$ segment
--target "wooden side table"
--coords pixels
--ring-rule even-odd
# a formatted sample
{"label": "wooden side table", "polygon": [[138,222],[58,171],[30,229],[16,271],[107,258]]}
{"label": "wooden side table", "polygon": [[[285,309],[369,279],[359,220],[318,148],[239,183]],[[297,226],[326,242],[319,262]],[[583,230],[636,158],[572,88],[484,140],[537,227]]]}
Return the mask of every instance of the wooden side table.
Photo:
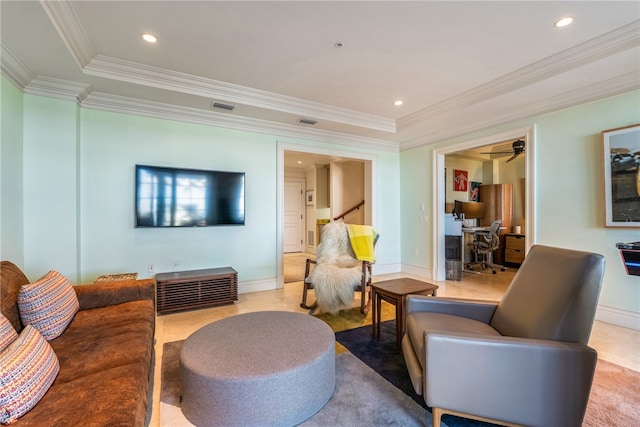
{"label": "wooden side table", "polygon": [[372,315],[372,334],[374,338],[379,339],[380,334],[381,304],[382,300],[394,305],[396,308],[396,334],[397,348],[401,349],[401,340],[405,331],[405,319],[406,315],[405,302],[406,296],[410,294],[430,295],[435,296],[438,288],[437,285],[409,278],[401,278],[383,281],[371,284],[373,306]]}

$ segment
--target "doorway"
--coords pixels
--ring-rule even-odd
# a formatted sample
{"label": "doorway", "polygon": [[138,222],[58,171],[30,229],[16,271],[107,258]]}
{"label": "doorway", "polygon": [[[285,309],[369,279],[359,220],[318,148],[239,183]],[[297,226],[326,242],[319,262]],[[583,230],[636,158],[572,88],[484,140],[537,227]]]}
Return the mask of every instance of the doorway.
{"label": "doorway", "polygon": [[[277,179],[278,183],[277,202],[277,223],[276,227],[277,235],[277,288],[282,288],[284,284],[285,223],[285,168],[287,168],[287,181],[291,177],[290,168],[296,168],[289,154],[293,152],[315,157],[318,164],[325,164],[354,161],[363,163],[364,173],[363,191],[366,202],[364,209],[364,222],[375,227],[377,220],[376,200],[377,190],[377,157],[374,155],[338,150],[325,149],[304,145],[278,142]],[[313,231],[317,234],[315,215],[311,215],[308,208],[314,209],[309,206],[304,206],[306,229]],[[312,236],[307,236],[308,233],[303,232],[302,240],[306,242]],[[303,180],[305,176],[303,171],[299,176]],[[305,200],[308,188],[304,188]],[[331,183],[336,188],[340,187],[335,183]],[[319,194],[313,194],[314,199]]]}
{"label": "doorway", "polygon": [[439,148],[434,150],[433,185],[433,192],[435,196],[435,202],[432,206],[432,216],[435,220],[433,224],[432,235],[432,263],[433,267],[432,276],[433,280],[445,280],[445,202],[446,198],[445,177],[445,156],[462,151],[491,145],[500,141],[513,140],[524,138],[526,142],[525,175],[524,192],[524,217],[525,251],[535,242],[535,169],[534,165],[535,159],[535,126],[531,126],[461,143]]}

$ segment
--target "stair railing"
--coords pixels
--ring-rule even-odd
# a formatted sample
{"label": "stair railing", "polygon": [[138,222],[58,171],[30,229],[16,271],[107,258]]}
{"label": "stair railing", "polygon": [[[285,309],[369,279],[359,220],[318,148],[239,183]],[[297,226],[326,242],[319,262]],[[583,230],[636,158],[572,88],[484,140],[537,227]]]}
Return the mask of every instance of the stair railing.
{"label": "stair railing", "polygon": [[342,219],[349,214],[354,211],[360,209],[365,203],[364,199],[360,202],[340,215],[337,216],[333,218],[333,220],[337,220]]}

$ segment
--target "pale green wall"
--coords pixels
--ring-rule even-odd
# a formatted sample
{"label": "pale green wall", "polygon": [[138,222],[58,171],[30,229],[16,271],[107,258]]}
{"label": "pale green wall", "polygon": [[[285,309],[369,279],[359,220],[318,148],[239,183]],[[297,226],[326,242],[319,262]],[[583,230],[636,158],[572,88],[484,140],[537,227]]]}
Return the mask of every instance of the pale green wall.
{"label": "pale green wall", "polygon": [[431,218],[427,221],[421,221],[420,217],[424,215],[430,215],[433,200],[432,165],[432,150],[422,148],[401,152],[400,159],[400,203],[402,208],[400,225],[402,248],[401,253],[402,263],[405,269],[417,268],[422,269],[431,268],[431,259],[432,255],[431,246]]}
{"label": "pale green wall", "polygon": [[606,256],[607,264],[600,304],[640,314],[640,277],[626,275],[618,251],[614,245],[618,242],[640,241],[639,229],[604,228],[604,187],[602,130],[640,123],[640,91],[630,93],[540,117],[537,121],[538,161],[536,213],[537,217],[538,242],[553,245],[564,246],[601,253]]}
{"label": "pale green wall", "polygon": [[0,260],[11,260],[19,265],[23,265],[24,261],[23,206],[23,181],[22,177],[23,147],[22,123],[23,109],[22,93],[12,84],[2,77],[0,81],[0,215]]}
{"label": "pale green wall", "polygon": [[30,95],[24,95],[23,143],[24,217],[24,271],[37,271],[40,275],[45,273],[50,269],[56,269],[74,280],[79,273],[78,256],[78,178],[78,105],[73,102]]}
{"label": "pale green wall", "polygon": [[[3,97],[3,108],[22,110],[23,126],[17,121],[11,128],[16,137],[2,143],[3,163],[15,165],[13,170],[3,168],[3,182],[17,176],[23,176],[24,186],[18,182],[2,194],[3,207],[10,198],[16,200],[3,223],[24,221],[23,232],[16,234],[13,227],[2,227],[2,243],[14,237],[19,240],[16,250],[8,251],[4,258],[14,260],[32,280],[54,267],[75,283],[91,282],[100,274],[135,271],[142,277],[148,277],[147,264],[155,264],[155,272],[171,271],[172,260],[179,258],[182,270],[227,266],[232,266],[239,272],[240,290],[276,288],[278,246],[277,231],[278,145],[283,139],[276,136],[81,108],[74,102],[24,94],[11,87],[13,97]],[[246,172],[246,225],[198,228],[135,229],[133,217],[135,163]],[[385,240],[384,249],[377,252],[379,265],[400,271],[400,258],[398,178],[399,152],[359,149],[354,150],[376,159],[379,194],[376,198],[379,230]],[[349,147],[286,137],[286,143],[331,150],[355,151]]]}
{"label": "pale green wall", "polygon": [[[640,123],[640,90],[628,93],[479,132],[439,143],[402,152],[400,157],[402,176],[401,185],[403,213],[402,230],[402,258],[404,264],[427,270],[433,269],[430,243],[432,238],[431,224],[416,223],[415,214],[417,200],[428,200],[427,210],[431,212],[433,176],[433,150],[442,146],[481,138],[507,131],[536,125],[535,182],[537,200],[535,204],[537,236],[530,236],[537,243],[597,252],[606,256],[607,264],[600,300],[601,309],[611,309],[616,315],[631,317],[637,321],[640,310],[640,277],[626,275],[615,243],[640,240],[639,229],[604,228],[603,159],[602,130]],[[412,249],[417,246],[424,249],[424,253],[415,256]],[[421,246],[422,242],[430,242],[425,246]]]}
{"label": "pale green wall", "polygon": [[[150,263],[155,265],[156,272],[172,271],[172,260],[179,259],[182,270],[212,267],[232,266],[238,271],[240,280],[247,281],[276,277],[276,192],[276,158],[273,137],[198,125],[82,109],[82,139],[80,199],[82,232],[81,245],[82,278],[127,269],[149,277],[145,267]],[[223,226],[219,227],[152,229],[134,227],[133,207],[134,195],[134,164],[139,164],[246,172],[246,226]]]}

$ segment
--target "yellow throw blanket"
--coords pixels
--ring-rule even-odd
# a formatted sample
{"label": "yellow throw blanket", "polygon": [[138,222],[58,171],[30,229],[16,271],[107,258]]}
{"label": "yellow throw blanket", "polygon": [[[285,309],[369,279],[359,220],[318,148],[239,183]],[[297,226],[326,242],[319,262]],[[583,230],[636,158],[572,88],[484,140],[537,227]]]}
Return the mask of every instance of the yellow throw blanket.
{"label": "yellow throw blanket", "polygon": [[352,248],[357,259],[363,261],[375,262],[375,258],[374,247],[379,237],[379,236],[373,227],[365,225],[361,225],[347,224],[347,229]]}

